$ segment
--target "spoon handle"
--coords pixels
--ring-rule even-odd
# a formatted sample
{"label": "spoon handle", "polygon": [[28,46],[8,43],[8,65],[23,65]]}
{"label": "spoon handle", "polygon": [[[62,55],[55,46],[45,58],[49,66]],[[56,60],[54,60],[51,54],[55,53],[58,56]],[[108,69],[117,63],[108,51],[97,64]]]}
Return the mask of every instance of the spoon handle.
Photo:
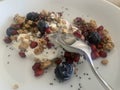
{"label": "spoon handle", "polygon": [[91,55],[86,54],[86,58],[89,63],[93,73],[94,73],[96,77],[100,83],[104,88],[106,90],[114,90],[102,77],[95,68],[95,67],[91,58]]}

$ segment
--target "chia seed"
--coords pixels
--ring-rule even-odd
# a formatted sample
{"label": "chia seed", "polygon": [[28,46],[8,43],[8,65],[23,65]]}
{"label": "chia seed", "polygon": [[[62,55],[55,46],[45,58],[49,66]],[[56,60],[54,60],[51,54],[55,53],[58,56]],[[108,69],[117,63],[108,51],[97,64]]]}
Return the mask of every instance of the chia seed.
{"label": "chia seed", "polygon": [[7,56],[10,57],[10,54]]}
{"label": "chia seed", "polygon": [[73,85],[70,85],[70,87],[73,87]]}
{"label": "chia seed", "polygon": [[80,88],[77,89],[80,90]]}
{"label": "chia seed", "polygon": [[50,83],[50,85],[53,85],[53,83]]}
{"label": "chia seed", "polygon": [[7,64],[11,63],[9,62],[8,60]]}
{"label": "chia seed", "polygon": [[88,79],[89,80],[91,80],[90,76]]}
{"label": "chia seed", "polygon": [[96,67],[96,69],[99,69],[99,67]]}
{"label": "chia seed", "polygon": [[75,76],[78,77],[78,75]]}
{"label": "chia seed", "polygon": [[79,79],[83,78],[79,76]]}

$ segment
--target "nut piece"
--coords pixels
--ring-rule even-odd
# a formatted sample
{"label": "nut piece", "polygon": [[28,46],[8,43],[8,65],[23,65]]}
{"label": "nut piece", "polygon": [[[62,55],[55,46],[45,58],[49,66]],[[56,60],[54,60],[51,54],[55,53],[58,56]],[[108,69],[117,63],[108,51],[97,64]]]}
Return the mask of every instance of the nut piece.
{"label": "nut piece", "polygon": [[47,43],[47,41],[41,38],[42,39],[38,39],[37,41],[40,47],[41,46],[48,44]]}
{"label": "nut piece", "polygon": [[49,14],[49,12],[45,10],[42,10],[40,14],[44,16],[48,16]]}
{"label": "nut piece", "polygon": [[14,18],[15,22],[19,24],[21,24],[25,22],[25,17],[22,17],[18,15],[20,14],[16,14]]}
{"label": "nut piece", "polygon": [[26,42],[22,41],[19,46],[19,49],[24,50],[26,50],[29,46],[30,45]]}
{"label": "nut piece", "polygon": [[34,23],[32,22],[34,21],[28,20],[27,24],[32,25]]}
{"label": "nut piece", "polygon": [[109,61],[106,59],[105,59],[100,62],[104,65],[107,65]]}
{"label": "nut piece", "polygon": [[95,20],[90,20],[90,25],[95,28],[97,28],[97,25]]}
{"label": "nut piece", "polygon": [[43,69],[47,68],[52,65],[52,61],[48,60],[47,60],[43,62],[41,62],[41,68]]}
{"label": "nut piece", "polygon": [[14,36],[10,36],[10,38],[13,42],[13,40],[16,41],[17,41],[17,36],[15,34]]}
{"label": "nut piece", "polygon": [[104,49],[109,51],[113,49],[114,47],[114,46],[113,42],[108,42],[108,43],[104,45]]}
{"label": "nut piece", "polygon": [[19,86],[18,84],[14,84],[12,88],[14,89],[12,90],[16,90],[20,87]]}
{"label": "nut piece", "polygon": [[35,54],[38,55],[43,52],[43,48],[41,47],[37,48],[35,48],[34,51]]}
{"label": "nut piece", "polygon": [[16,31],[20,34],[25,34],[29,32],[27,30],[23,30],[21,29]]}

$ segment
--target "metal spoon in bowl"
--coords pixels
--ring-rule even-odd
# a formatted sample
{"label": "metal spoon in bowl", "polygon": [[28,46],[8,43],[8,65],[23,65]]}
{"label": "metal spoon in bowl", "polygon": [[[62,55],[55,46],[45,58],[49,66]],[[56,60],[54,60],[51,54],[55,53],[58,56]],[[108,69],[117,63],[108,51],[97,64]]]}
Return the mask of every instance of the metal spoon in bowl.
{"label": "metal spoon in bowl", "polygon": [[92,70],[92,71],[95,75],[98,80],[104,88],[106,90],[113,90],[111,86],[107,83],[97,71],[95,68],[94,63],[93,65],[93,61],[91,57],[91,49],[86,43],[81,40],[76,40],[76,39],[72,34],[68,34],[56,33],[57,34],[53,34],[53,40],[54,38],[56,42],[60,45],[66,50],[71,52],[75,52],[79,53],[85,57],[85,58],[88,62]]}

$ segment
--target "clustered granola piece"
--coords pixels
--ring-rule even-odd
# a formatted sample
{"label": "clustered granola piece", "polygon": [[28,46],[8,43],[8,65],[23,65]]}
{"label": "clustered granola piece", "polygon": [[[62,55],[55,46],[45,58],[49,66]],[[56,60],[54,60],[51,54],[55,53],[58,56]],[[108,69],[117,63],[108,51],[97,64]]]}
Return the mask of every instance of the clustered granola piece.
{"label": "clustered granola piece", "polygon": [[91,47],[92,51],[91,55],[93,59],[99,58],[100,57],[104,58],[107,57],[107,52],[112,50],[114,47],[114,43],[113,43],[108,31],[102,26],[97,26],[96,22],[94,20],[90,20],[90,22],[87,22],[83,19],[79,17],[78,17],[76,18],[75,18],[73,22],[76,27],[80,29],[79,30],[74,32],[74,34],[76,37],[81,39],[82,36],[82,38],[84,37],[83,41],[84,39],[84,41],[89,43],[87,44]]}

